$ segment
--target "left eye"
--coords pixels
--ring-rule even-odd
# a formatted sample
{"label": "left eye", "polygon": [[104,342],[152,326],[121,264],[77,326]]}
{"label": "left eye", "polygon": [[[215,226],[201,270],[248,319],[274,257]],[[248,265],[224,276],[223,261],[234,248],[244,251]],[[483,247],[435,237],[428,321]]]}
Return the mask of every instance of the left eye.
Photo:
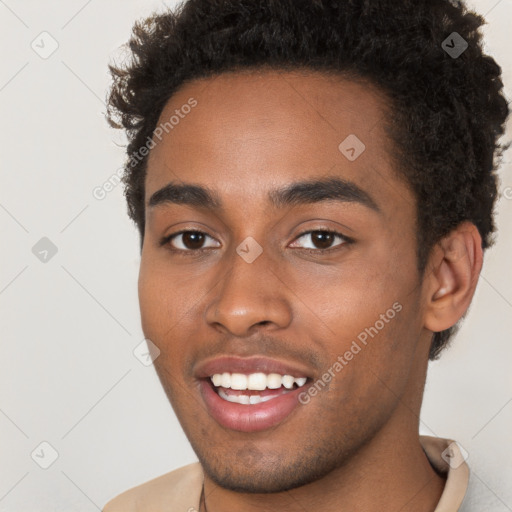
{"label": "left eye", "polygon": [[[340,233],[334,231],[326,230],[312,230],[301,234],[296,240],[309,237],[310,240],[309,245],[302,247],[307,249],[326,250],[343,244],[348,242],[348,239]],[[332,245],[336,238],[341,240],[338,244]],[[289,246],[293,247],[293,244]]]}

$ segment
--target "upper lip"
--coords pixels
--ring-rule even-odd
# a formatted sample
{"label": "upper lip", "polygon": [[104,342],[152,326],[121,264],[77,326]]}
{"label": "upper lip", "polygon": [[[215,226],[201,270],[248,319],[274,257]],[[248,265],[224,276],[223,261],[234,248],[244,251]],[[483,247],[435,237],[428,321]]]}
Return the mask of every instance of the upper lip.
{"label": "upper lip", "polygon": [[290,375],[294,377],[310,377],[311,371],[299,363],[293,363],[285,361],[258,356],[244,358],[233,356],[219,356],[217,357],[204,360],[197,365],[195,373],[197,378],[206,378],[213,375],[226,372],[248,374],[261,372],[266,374],[275,373],[283,375]]}

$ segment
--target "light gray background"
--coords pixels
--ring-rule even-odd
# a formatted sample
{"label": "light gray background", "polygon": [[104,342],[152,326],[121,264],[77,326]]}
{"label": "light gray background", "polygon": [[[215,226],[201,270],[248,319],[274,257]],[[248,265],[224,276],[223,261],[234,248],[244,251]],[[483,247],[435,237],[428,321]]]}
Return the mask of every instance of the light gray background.
{"label": "light gray background", "polygon": [[[0,511],[95,511],[120,492],[196,459],[166,399],[152,366],[144,366],[132,353],[142,340],[136,287],[139,261],[138,233],[127,217],[121,185],[98,201],[92,191],[109,179],[124,162],[124,136],[106,126],[104,99],[110,81],[106,66],[129,36],[133,21],[165,6],[164,2],[146,0],[72,1],[0,0],[1,67],[0,72],[1,148],[0,220],[1,224],[0,307],[1,316],[0,389]],[[469,465],[512,511],[512,445],[509,432],[512,422],[512,393],[510,365],[512,358],[512,194],[511,151],[507,152],[502,169],[498,211],[499,244],[487,253],[476,296],[461,332],[440,361],[431,364],[422,416],[422,432],[455,439],[469,452]],[[512,68],[510,23],[512,8],[511,0],[475,0],[470,4],[487,17],[487,50],[503,67],[507,98],[512,98]],[[57,247],[58,253],[43,264],[31,250],[42,237],[48,237]],[[42,32],[47,31],[60,46],[50,57],[43,59],[30,47],[33,40],[41,52],[51,50],[51,39]],[[50,462],[51,451],[40,442],[49,442],[60,455],[47,470],[37,465]],[[512,138],[509,122],[507,138]]]}

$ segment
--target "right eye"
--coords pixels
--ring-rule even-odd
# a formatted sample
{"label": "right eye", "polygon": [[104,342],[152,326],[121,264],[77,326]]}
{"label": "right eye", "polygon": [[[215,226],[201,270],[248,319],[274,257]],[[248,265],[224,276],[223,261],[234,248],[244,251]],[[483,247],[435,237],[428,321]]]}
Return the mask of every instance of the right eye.
{"label": "right eye", "polygon": [[215,246],[202,247],[206,239],[216,240],[205,233],[197,230],[181,230],[181,231],[168,235],[161,240],[160,244],[161,246],[168,245],[171,250],[177,252],[197,252],[214,247],[219,247],[220,245]]}

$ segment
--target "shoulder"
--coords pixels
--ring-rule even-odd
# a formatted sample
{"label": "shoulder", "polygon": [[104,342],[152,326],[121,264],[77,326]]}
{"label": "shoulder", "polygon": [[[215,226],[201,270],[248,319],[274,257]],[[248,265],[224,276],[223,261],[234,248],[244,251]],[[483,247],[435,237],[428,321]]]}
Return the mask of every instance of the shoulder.
{"label": "shoulder", "polygon": [[142,512],[146,511],[156,512],[160,510],[171,511],[172,507],[185,512],[190,509],[198,507],[203,479],[203,473],[200,464],[196,462],[165,474],[125,491],[108,502],[101,512]]}

